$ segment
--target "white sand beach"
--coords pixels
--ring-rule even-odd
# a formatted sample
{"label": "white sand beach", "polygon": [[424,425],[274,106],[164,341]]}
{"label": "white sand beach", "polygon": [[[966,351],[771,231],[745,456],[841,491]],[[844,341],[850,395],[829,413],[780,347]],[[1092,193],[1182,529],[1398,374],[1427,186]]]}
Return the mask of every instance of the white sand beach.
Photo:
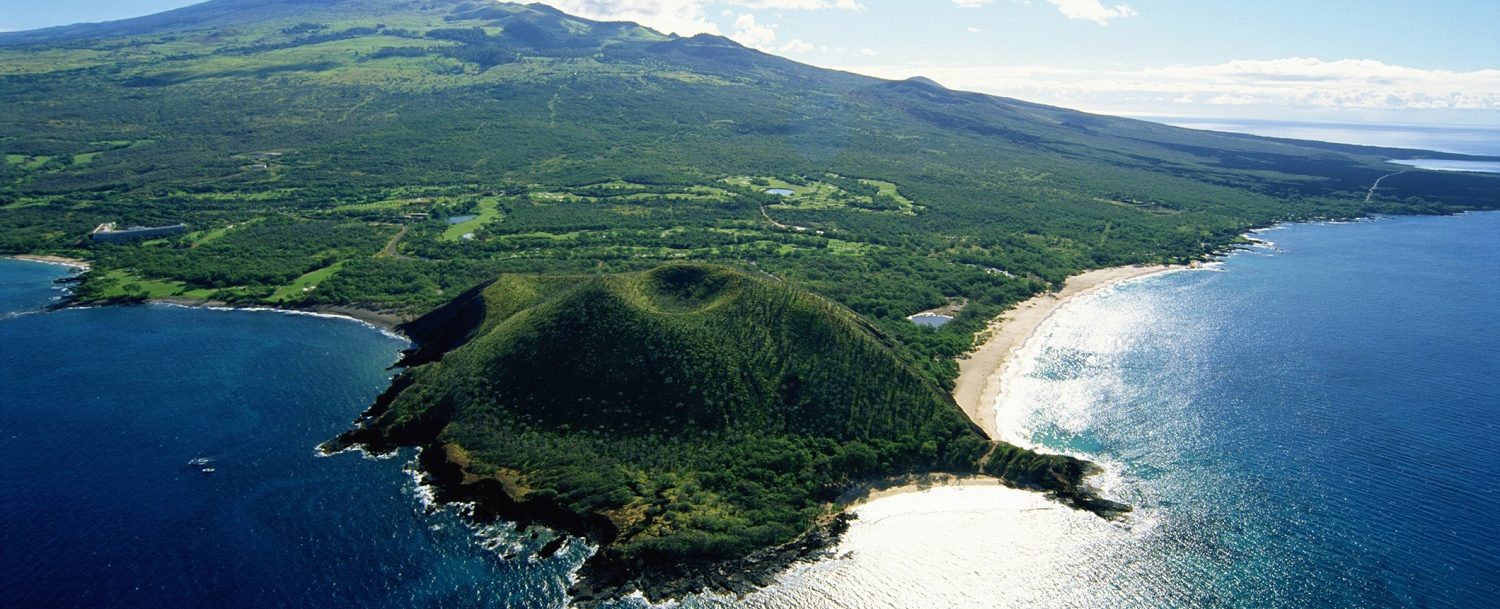
{"label": "white sand beach", "polygon": [[1112,284],[1181,268],[1176,265],[1114,267],[1090,271],[1068,278],[1061,290],[1037,296],[1019,304],[993,320],[986,331],[988,335],[974,351],[959,360],[960,374],[956,381],[953,396],[969,417],[993,440],[1001,437],[995,423],[995,404],[1003,389],[1001,382],[1006,364],[1017,349],[1059,308],[1071,299]]}

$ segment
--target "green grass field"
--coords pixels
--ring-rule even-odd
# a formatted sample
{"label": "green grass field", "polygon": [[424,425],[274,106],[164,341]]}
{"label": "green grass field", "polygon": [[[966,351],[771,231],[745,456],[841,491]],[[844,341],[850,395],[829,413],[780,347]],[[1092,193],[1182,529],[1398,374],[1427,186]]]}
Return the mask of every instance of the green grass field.
{"label": "green grass field", "polygon": [[214,295],[215,290],[190,288],[182,282],[166,280],[141,278],[123,269],[114,269],[105,273],[105,282],[100,284],[108,287],[100,293],[103,299],[114,299],[132,297],[160,298],[179,297],[208,299]]}
{"label": "green grass field", "polygon": [[492,221],[500,219],[503,215],[498,209],[498,198],[488,197],[480,200],[474,211],[476,217],[461,223],[452,225],[443,232],[442,239],[446,241],[458,241],[466,234],[473,233]]}
{"label": "green grass field", "polygon": [[241,222],[205,231],[196,231],[188,234],[187,237],[191,242],[191,247],[198,247],[223,237],[232,230],[237,228],[241,228],[263,220],[263,218],[255,218]]}
{"label": "green grass field", "polygon": [[30,155],[14,154],[6,154],[6,160],[7,164],[19,166],[31,170],[35,170],[40,168],[54,158],[53,156],[41,155],[34,156]]}
{"label": "green grass field", "polygon": [[268,300],[275,302],[285,302],[295,299],[312,290],[316,289],[319,284],[331,277],[345,265],[348,261],[339,261],[329,266],[310,272],[299,277],[290,284],[277,289]]}
{"label": "green grass field", "polygon": [[336,212],[359,211],[392,210],[413,207],[425,207],[443,202],[428,198],[399,198],[363,203],[339,205],[331,209]]}
{"label": "green grass field", "polygon": [[[781,209],[873,211],[874,196],[852,193],[830,182],[817,179],[790,181],[786,179],[762,176],[758,177],[738,176],[722,180],[727,184],[761,193],[774,189],[790,190],[793,194],[780,196],[772,208]],[[916,214],[916,204],[900,193],[896,183],[871,179],[859,179],[851,188],[861,185],[874,188],[877,196],[889,197],[898,208],[889,210],[911,215]],[[847,184],[850,180],[834,174],[827,174],[827,180],[844,180]]]}
{"label": "green grass field", "polygon": [[871,179],[861,179],[860,182],[879,188],[879,194],[891,197],[901,206],[903,212],[914,213],[916,207],[915,203],[900,193],[896,184],[884,181]]}

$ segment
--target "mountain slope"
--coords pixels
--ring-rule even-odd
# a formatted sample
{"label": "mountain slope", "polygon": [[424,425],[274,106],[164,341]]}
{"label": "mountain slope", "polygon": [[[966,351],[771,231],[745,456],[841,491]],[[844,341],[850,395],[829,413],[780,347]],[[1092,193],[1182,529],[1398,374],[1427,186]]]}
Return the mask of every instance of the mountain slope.
{"label": "mountain slope", "polygon": [[199,4],[141,17],[100,23],[87,23],[25,31],[0,33],[0,46],[44,45],[137,36],[153,36],[218,28],[233,28],[248,23],[288,20],[304,21],[337,18],[351,13],[366,16],[429,10],[454,3],[438,0],[210,0]]}

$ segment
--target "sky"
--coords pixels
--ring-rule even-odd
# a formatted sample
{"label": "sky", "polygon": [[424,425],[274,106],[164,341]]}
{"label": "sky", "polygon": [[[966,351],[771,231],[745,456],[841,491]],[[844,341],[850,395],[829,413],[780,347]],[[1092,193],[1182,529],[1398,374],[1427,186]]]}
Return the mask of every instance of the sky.
{"label": "sky", "polygon": [[[687,35],[706,32],[728,36],[746,45],[811,64],[890,78],[924,75],[948,86],[1103,113],[1142,116],[1500,126],[1500,0],[1255,0],[839,0],[551,0],[547,3],[585,17],[636,21],[659,30]],[[65,2],[0,1],[0,29],[14,30],[140,15],[194,3],[190,0],[69,0]]]}

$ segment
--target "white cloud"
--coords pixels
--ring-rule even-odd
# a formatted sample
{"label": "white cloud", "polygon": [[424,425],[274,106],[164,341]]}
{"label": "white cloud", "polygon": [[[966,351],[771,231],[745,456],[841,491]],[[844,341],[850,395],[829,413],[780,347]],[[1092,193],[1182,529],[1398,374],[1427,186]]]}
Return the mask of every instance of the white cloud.
{"label": "white cloud", "polygon": [[749,13],[738,15],[734,23],[733,32],[730,37],[740,43],[753,48],[768,49],[776,40],[775,26],[758,23],[755,16]]}
{"label": "white cloud", "polygon": [[1500,70],[1490,69],[1462,72],[1423,69],[1389,64],[1374,60],[1347,59],[1328,61],[1312,58],[1284,58],[1272,60],[1238,60],[1210,66],[1178,66],[1140,71],[1142,81],[1177,85],[1215,104],[1275,104],[1330,107],[1500,110]]}
{"label": "white cloud", "polygon": [[875,56],[879,54],[876,50],[869,48],[861,48],[859,51],[860,54],[864,56]]}
{"label": "white cloud", "polygon": [[[1211,105],[1235,105],[1239,106],[1252,105],[1255,103],[1255,98],[1248,95],[1239,95],[1223,94],[1209,99],[1205,102]],[[1189,104],[1197,101],[1193,98],[1188,96]]]}
{"label": "white cloud", "polygon": [[960,8],[978,8],[992,3],[994,0],[952,0],[954,4]]}
{"label": "white cloud", "polygon": [[[665,32],[687,36],[701,33],[720,34],[720,28],[707,18],[709,6],[736,6],[749,9],[806,10],[838,9],[845,10],[865,10],[857,0],[721,0],[717,2],[710,0],[547,0],[546,3],[566,12],[592,19],[632,21]],[[736,32],[744,28],[744,34],[734,34],[730,36],[744,43],[743,38],[768,43],[764,36],[769,32],[774,41],[774,31],[735,27]],[[722,15],[733,16],[735,12],[725,7]]]}
{"label": "white cloud", "polygon": [[1077,19],[1093,21],[1101,25],[1107,25],[1109,20],[1137,16],[1137,12],[1129,6],[1121,4],[1106,8],[1099,0],[1046,0],[1050,4],[1055,5],[1063,15],[1070,19]]}
{"label": "white cloud", "polygon": [[800,39],[793,39],[780,47],[779,51],[782,53],[801,54],[809,52],[815,49],[815,46]]}
{"label": "white cloud", "polygon": [[729,4],[752,9],[814,10],[825,9],[864,10],[864,6],[860,4],[855,0],[729,0]]}
{"label": "white cloud", "polygon": [[548,4],[569,13],[592,19],[633,21],[661,31],[686,36],[703,33],[720,34],[719,30],[715,24],[707,20],[702,0],[548,0]]}
{"label": "white cloud", "polygon": [[1228,106],[1325,110],[1331,112],[1431,110],[1500,112],[1500,68],[1460,72],[1406,67],[1373,60],[1345,59],[1328,61],[1311,58],[1283,58],[1270,60],[1239,60],[1210,65],[1190,65],[1130,70],[1073,69],[1038,66],[975,66],[920,64],[878,67],[862,66],[848,69],[889,78],[925,75],[957,88],[1109,113],[1168,112],[1196,105],[1207,112]]}

